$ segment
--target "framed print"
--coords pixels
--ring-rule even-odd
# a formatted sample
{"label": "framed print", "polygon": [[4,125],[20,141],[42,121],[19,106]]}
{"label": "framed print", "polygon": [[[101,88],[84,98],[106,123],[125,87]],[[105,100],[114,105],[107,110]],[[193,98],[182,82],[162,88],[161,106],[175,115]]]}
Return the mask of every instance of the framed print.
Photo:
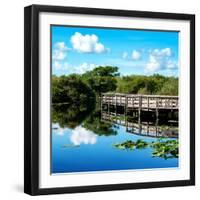
{"label": "framed print", "polygon": [[33,195],[84,192],[148,188],[194,185],[195,181],[195,15],[182,14],[86,8],[33,5],[25,8],[25,26],[24,30],[25,40],[25,55],[24,60],[25,66],[24,149],[24,192]]}

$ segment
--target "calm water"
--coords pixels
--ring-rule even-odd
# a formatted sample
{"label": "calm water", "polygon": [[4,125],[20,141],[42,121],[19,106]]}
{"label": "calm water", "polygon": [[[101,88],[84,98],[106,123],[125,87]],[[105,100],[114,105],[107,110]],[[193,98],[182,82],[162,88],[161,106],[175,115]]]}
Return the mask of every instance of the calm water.
{"label": "calm water", "polygon": [[[60,109],[56,114],[54,122],[52,125],[52,173],[56,173],[79,172],[120,170],[141,169],[166,168],[178,167],[178,158],[165,159],[160,157],[152,157],[152,148],[148,147],[143,149],[125,150],[119,149],[112,145],[124,142],[128,140],[134,141],[141,139],[147,142],[158,141],[157,137],[144,136],[146,131],[150,132],[150,135],[155,135],[157,134],[152,132],[154,125],[149,126],[145,125],[139,135],[139,125],[134,128],[130,129],[125,121],[121,120],[121,116],[119,119],[114,118],[110,122],[110,118],[106,118],[102,119],[102,111],[94,112],[88,116],[83,117],[84,113],[79,113],[81,120],[73,112],[70,116],[74,121],[69,121],[69,117],[64,114],[70,111],[62,111],[62,115]],[[150,130],[146,130],[148,126]],[[170,137],[168,140],[172,140]]]}

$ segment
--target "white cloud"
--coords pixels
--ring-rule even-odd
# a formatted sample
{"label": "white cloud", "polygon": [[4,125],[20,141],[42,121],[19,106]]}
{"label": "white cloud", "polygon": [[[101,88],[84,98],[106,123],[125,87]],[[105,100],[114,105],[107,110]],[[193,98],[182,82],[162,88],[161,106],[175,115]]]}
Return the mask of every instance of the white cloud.
{"label": "white cloud", "polygon": [[84,129],[86,128],[80,127],[76,127],[72,132],[72,134],[70,138],[71,142],[75,145],[86,144],[95,144],[97,140],[97,135],[96,135],[91,131]]}
{"label": "white cloud", "polygon": [[169,69],[174,69],[178,68],[178,63],[176,61],[172,60],[168,60],[167,64],[166,62],[166,67]]}
{"label": "white cloud", "polygon": [[92,70],[98,66],[95,64],[85,62],[81,64],[78,66],[73,66],[68,63],[69,62],[64,62],[55,60],[52,65],[53,71],[56,71],[62,74],[66,74],[73,73],[82,74],[88,71]]}
{"label": "white cloud", "polygon": [[57,70],[60,70],[62,66],[62,64],[60,62],[56,61],[53,63],[53,67]]}
{"label": "white cloud", "polygon": [[64,131],[66,131],[62,128],[58,128],[60,129],[56,130],[55,134],[61,136],[65,135],[64,134]]}
{"label": "white cloud", "polygon": [[66,58],[67,54],[67,52],[69,49],[65,44],[64,42],[57,42],[55,45],[53,52],[53,60],[60,60],[60,61]]}
{"label": "white cloud", "polygon": [[139,51],[135,50],[133,50],[132,55],[132,59],[135,60],[139,60],[141,57],[141,53]]}
{"label": "white cloud", "polygon": [[61,72],[66,73],[66,70],[69,70],[69,64],[66,62],[63,63],[63,62],[56,60],[53,62],[53,70],[57,70]]}
{"label": "white cloud", "polygon": [[87,71],[93,70],[96,66],[95,64],[90,64],[86,62],[82,63],[80,66],[76,67],[75,68],[75,73],[83,74],[84,73]]}
{"label": "white cloud", "polygon": [[154,56],[150,55],[149,60],[149,61],[146,66],[145,71],[148,72],[154,72],[160,69],[160,63],[159,62]]}
{"label": "white cloud", "polygon": [[58,123],[54,123],[52,127],[54,130],[54,134],[61,136],[63,136],[66,130],[65,129],[60,127]]}
{"label": "white cloud", "polygon": [[66,53],[56,49],[53,51],[53,59],[56,60],[62,60],[66,57]]}
{"label": "white cloud", "polygon": [[64,44],[66,43],[63,42],[58,42],[55,44],[55,48],[60,50],[61,51],[66,51],[70,49]]}
{"label": "white cloud", "polygon": [[94,34],[88,35],[90,34],[82,35],[81,33],[77,32],[75,34],[71,36],[71,41],[73,48],[74,49],[79,52],[82,53],[102,53],[106,51],[106,49],[103,44],[98,41],[99,39],[97,38],[99,37]]}
{"label": "white cloud", "polygon": [[168,69],[175,69],[179,66],[178,65],[176,61],[172,59],[173,55],[171,48],[166,48],[162,49],[156,49],[150,50],[149,54],[149,58],[148,63],[147,63],[145,68],[145,72],[149,73],[153,73],[159,70]]}
{"label": "white cloud", "polygon": [[123,52],[122,57],[124,59],[126,59],[128,55],[128,53],[127,52]]}
{"label": "white cloud", "polygon": [[169,48],[165,48],[163,49],[155,49],[151,51],[151,54],[158,57],[164,57],[162,56],[171,57],[172,55],[172,50]]}
{"label": "white cloud", "polygon": [[62,70],[63,68],[65,70],[70,68],[69,64],[66,62],[64,62],[62,66]]}

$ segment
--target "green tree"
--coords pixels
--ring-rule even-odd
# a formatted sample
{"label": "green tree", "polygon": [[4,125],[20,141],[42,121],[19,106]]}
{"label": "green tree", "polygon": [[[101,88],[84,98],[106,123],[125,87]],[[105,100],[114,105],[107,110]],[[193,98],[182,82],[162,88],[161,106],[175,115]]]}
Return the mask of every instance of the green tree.
{"label": "green tree", "polygon": [[129,93],[136,94],[153,94],[174,95],[178,95],[178,78],[172,77],[167,77],[157,74],[155,74],[151,76],[131,75],[132,76],[117,77],[117,87],[116,91],[118,92],[125,93],[131,94]]}
{"label": "green tree", "polygon": [[173,77],[170,77],[164,84],[160,91],[159,90],[158,94],[163,95],[178,95],[178,79]]}
{"label": "green tree", "polygon": [[117,82],[116,77],[119,76],[118,69],[117,67],[106,66],[104,67],[100,66],[91,71],[87,72],[84,74],[82,76],[83,81],[86,82],[97,95],[98,96],[100,96],[101,93],[106,92],[115,91],[117,87]]}
{"label": "green tree", "polygon": [[86,104],[89,102],[94,101],[94,97],[95,97],[94,93],[90,87],[82,81],[80,76],[73,74],[73,75],[57,77],[55,76],[52,77],[52,102],[55,103],[66,103],[70,104],[74,103],[79,104]]}

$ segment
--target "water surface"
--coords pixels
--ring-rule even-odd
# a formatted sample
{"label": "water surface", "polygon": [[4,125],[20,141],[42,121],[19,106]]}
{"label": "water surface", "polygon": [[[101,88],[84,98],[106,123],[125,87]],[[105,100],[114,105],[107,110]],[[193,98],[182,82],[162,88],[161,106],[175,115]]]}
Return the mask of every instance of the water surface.
{"label": "water surface", "polygon": [[[149,147],[142,149],[134,149],[132,150],[128,149],[122,150],[115,147],[114,144],[123,142],[128,140],[135,141],[139,139],[150,143],[158,140],[161,136],[159,132],[159,127],[154,129],[154,124],[145,122],[143,126],[141,124],[137,125],[137,123],[127,122],[127,118],[119,115],[119,117],[109,117],[105,118],[105,114],[102,110],[95,111],[84,117],[79,113],[80,118],[74,115],[69,118],[64,113],[69,113],[69,110],[64,109],[62,115],[60,110],[59,110],[52,125],[52,173],[86,172],[99,171],[124,170],[139,169],[171,168],[178,167],[178,158],[174,157],[170,157],[168,160],[161,157],[153,157],[152,154],[153,149]],[[177,134],[177,128],[167,126],[164,136],[172,130]],[[168,135],[167,140],[177,140],[177,138],[170,138]],[[159,133],[151,132],[155,130]],[[74,119],[73,122],[68,119]],[[131,124],[132,128],[127,126]]]}

